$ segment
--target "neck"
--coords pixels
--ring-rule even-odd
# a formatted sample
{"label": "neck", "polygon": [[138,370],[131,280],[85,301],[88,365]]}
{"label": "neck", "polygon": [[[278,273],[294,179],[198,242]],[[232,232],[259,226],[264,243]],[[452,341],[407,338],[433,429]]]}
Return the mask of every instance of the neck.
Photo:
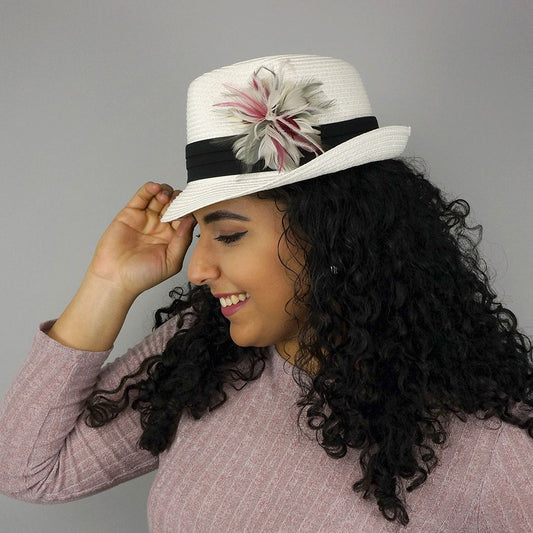
{"label": "neck", "polygon": [[[296,361],[296,359],[299,349],[299,345],[297,339],[293,338],[288,340],[279,342],[275,344],[276,349],[282,358],[283,358],[293,366],[299,366]],[[310,364],[301,369],[311,374],[316,374],[317,370],[316,365]],[[308,370],[307,366],[310,368]]]}
{"label": "neck", "polygon": [[278,342],[275,346],[279,354],[286,360],[293,365],[295,365],[296,356],[299,350],[299,346],[296,338]]}

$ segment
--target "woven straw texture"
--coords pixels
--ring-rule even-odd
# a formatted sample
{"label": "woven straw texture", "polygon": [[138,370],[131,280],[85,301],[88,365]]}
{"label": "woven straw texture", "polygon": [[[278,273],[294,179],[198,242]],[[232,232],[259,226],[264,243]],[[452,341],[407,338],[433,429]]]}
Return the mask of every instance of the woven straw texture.
{"label": "woven straw texture", "polygon": [[[333,104],[315,117],[317,124],[328,124],[372,115],[372,111],[364,86],[356,69],[345,61],[327,57],[300,55],[282,55],[255,59],[220,68],[199,77],[191,83],[188,93],[187,118],[187,143],[203,140],[242,134],[243,125],[229,119],[214,106],[224,100],[227,85],[237,88],[247,87],[254,72],[263,66],[275,72],[283,68],[285,78],[300,82],[318,81],[322,83],[321,88],[328,100],[333,100]],[[389,126],[379,128],[355,137],[329,150],[296,169],[287,172],[269,171],[207,178],[191,182],[169,207],[162,218],[162,222],[169,222],[203,207],[222,201],[329,174],[358,165],[399,156],[404,151],[411,129],[405,126]]]}

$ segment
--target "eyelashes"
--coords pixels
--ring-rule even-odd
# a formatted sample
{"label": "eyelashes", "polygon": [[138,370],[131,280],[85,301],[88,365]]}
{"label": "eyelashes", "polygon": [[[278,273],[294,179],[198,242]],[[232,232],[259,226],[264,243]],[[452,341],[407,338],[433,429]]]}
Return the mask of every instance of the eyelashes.
{"label": "eyelashes", "polygon": [[[221,235],[215,238],[215,240],[216,240],[223,243],[224,244],[231,244],[236,242],[242,238],[248,231],[242,231],[244,232],[239,232],[227,235]],[[200,239],[200,234],[197,234],[196,237]]]}
{"label": "eyelashes", "polygon": [[230,244],[235,242],[241,239],[247,232],[248,231],[244,231],[228,235],[221,235],[219,236],[214,239],[225,244]]}

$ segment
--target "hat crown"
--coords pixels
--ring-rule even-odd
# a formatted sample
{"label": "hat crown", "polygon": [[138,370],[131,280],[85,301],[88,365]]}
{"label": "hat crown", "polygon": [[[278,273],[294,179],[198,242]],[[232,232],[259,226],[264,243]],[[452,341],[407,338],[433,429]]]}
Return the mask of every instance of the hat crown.
{"label": "hat crown", "polygon": [[275,73],[283,71],[284,81],[301,83],[318,82],[325,98],[332,101],[332,105],[314,117],[318,124],[327,124],[372,115],[370,103],[358,72],[351,64],[339,59],[309,55],[277,55],[245,61],[211,71],[195,79],[189,86],[187,104],[187,143],[216,138],[242,134],[242,125],[224,115],[214,106],[225,99],[228,85],[236,89],[245,89],[250,86],[252,75],[263,67]]}
{"label": "hat crown", "polygon": [[171,204],[160,221],[170,222],[205,206],[306,180],[330,176],[344,169],[399,156],[405,148],[411,129],[405,126],[380,126],[372,111],[367,95],[357,70],[345,61],[327,57],[307,55],[279,55],[255,59],[216,69],[195,79],[189,86],[187,105],[187,160],[188,184]]}

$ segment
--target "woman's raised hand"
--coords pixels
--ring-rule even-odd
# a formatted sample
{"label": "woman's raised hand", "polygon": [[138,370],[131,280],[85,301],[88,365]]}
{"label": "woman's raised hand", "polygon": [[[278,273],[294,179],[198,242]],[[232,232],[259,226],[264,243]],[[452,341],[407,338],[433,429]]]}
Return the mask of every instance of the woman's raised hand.
{"label": "woman's raised hand", "polygon": [[82,350],[95,351],[107,350],[112,346],[127,314],[133,302],[139,294],[175,274],[182,268],[184,257],[192,239],[192,232],[195,222],[191,215],[169,223],[161,223],[160,218],[170,202],[180,191],[174,192],[170,186],[149,182],[144,185],[118,214],[101,237],[92,260],[80,287],[72,300],[48,333],[51,338],[65,345]]}
{"label": "woman's raised hand", "polygon": [[117,215],[100,239],[88,271],[92,275],[110,282],[134,297],[181,271],[185,254],[192,240],[192,232],[195,222],[191,215],[169,223],[162,223],[160,219],[170,202],[180,191],[175,191],[168,185],[149,182],[142,186],[124,208]]}

